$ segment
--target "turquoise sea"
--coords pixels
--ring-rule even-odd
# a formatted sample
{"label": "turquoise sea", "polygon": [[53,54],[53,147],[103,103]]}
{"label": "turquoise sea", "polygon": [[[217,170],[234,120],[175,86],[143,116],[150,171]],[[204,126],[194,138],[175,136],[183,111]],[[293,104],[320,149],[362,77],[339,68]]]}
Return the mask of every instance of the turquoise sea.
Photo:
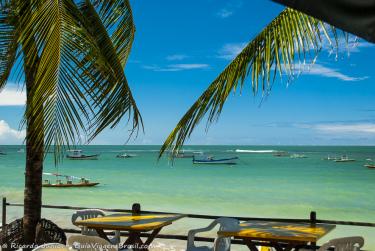
{"label": "turquoise sea", "polygon": [[[217,165],[213,166],[201,165],[193,165],[191,159],[176,159],[173,165],[166,157],[157,161],[158,146],[87,146],[79,148],[88,153],[100,153],[100,160],[73,161],[65,159],[59,167],[59,173],[77,176],[84,176],[100,182],[99,186],[91,188],[43,189],[43,204],[115,208],[130,208],[132,203],[139,202],[144,210],[149,210],[234,216],[264,217],[307,218],[311,210],[316,211],[319,219],[371,222],[375,224],[375,169],[368,169],[363,166],[368,158],[375,159],[375,147],[292,146],[185,146],[186,151],[200,151],[211,154],[217,157],[236,156],[240,158],[236,166]],[[9,202],[23,202],[25,153],[17,152],[22,146],[0,146],[0,150],[8,154],[0,157],[0,196],[6,196]],[[367,250],[375,250],[375,228],[339,226],[321,241],[340,236],[361,235],[365,237]],[[184,219],[162,230],[166,233],[186,234],[189,229],[207,225],[208,221]],[[70,216],[73,211],[63,210],[43,210],[43,216],[51,219],[64,227],[70,227]],[[252,150],[276,150],[304,154],[309,158],[295,159],[287,157],[276,157],[269,153],[236,153],[235,149]],[[358,161],[340,164],[323,159],[329,155],[346,155]],[[8,221],[22,216],[22,209],[11,207],[8,212]],[[45,160],[45,172],[55,172],[52,155]],[[128,159],[120,159],[115,156],[124,150],[138,156]]]}

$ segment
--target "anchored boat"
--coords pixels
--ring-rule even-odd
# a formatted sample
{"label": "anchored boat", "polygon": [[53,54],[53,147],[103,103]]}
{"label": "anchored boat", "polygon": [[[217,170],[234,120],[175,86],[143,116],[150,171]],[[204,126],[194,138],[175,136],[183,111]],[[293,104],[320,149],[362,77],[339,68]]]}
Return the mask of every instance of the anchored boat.
{"label": "anchored boat", "polygon": [[289,156],[289,153],[284,151],[279,151],[275,153],[274,152],[273,156],[278,157],[285,157]]}
{"label": "anchored boat", "polygon": [[[55,183],[52,183],[50,179],[45,179],[43,185],[41,186],[46,187],[64,188],[75,187],[92,187],[97,185],[101,183],[95,182],[90,182],[90,180],[86,178],[59,174],[57,173],[42,173],[45,175],[50,176],[54,176],[56,179]],[[73,180],[77,180],[79,182],[74,183]],[[65,177],[65,182],[61,179]]]}
{"label": "anchored boat", "polygon": [[327,160],[332,161],[330,160],[334,161],[340,159],[335,156],[333,157],[329,155],[325,158],[323,158],[323,160]]}
{"label": "anchored boat", "polygon": [[89,155],[83,154],[82,150],[67,150],[68,154],[65,156],[69,159],[74,160],[97,160],[99,156],[99,154],[95,154]]}
{"label": "anchored boat", "polygon": [[119,154],[115,157],[120,158],[130,158],[138,156],[134,154],[122,153],[124,154]]}
{"label": "anchored boat", "polygon": [[367,161],[371,161],[371,163],[366,163],[364,166],[371,169],[375,169],[375,162],[371,159],[367,159]]}
{"label": "anchored boat", "polygon": [[187,153],[183,151],[182,151],[180,152],[179,152],[175,154],[175,158],[192,158],[194,157],[194,153]]}
{"label": "anchored boat", "polygon": [[222,164],[233,165],[237,164],[238,157],[234,157],[226,158],[216,159],[212,156],[208,156],[203,158],[197,159],[193,155],[193,164]]}
{"label": "anchored boat", "polygon": [[292,158],[307,158],[307,156],[303,154],[293,154],[289,157]]}
{"label": "anchored boat", "polygon": [[340,158],[333,161],[337,162],[352,162],[357,161],[355,159],[351,159],[347,156],[345,155]]}

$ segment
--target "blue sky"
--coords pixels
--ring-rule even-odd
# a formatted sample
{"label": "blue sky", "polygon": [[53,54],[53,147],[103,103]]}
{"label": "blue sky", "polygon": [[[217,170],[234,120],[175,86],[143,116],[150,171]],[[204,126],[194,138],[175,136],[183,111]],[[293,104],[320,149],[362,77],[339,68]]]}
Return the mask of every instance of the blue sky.
{"label": "blue sky", "polygon": [[[182,1],[165,0],[159,1],[131,1],[137,29],[133,49],[125,71],[144,120],[146,133],[140,135],[129,144],[161,144],[181,117],[211,82],[240,50],[249,41],[282,10],[282,7],[270,1],[258,0],[204,0]],[[242,144],[323,145],[373,145],[375,138],[375,109],[374,98],[375,94],[373,58],[375,58],[375,46],[359,40],[358,46],[350,49],[350,56],[345,50],[337,57],[326,50],[321,53],[315,65],[305,71],[290,85],[285,81],[277,80],[270,96],[260,106],[260,97],[253,97],[248,84],[241,95],[237,94],[230,97],[218,123],[211,126],[207,133],[204,129],[204,122],[196,129],[188,143],[193,144]],[[16,90],[15,86],[10,83],[0,96],[0,144],[21,144],[24,133],[18,131],[24,108],[24,94]],[[93,144],[124,144],[127,138],[127,129],[121,125],[113,130],[106,130],[94,140]]]}

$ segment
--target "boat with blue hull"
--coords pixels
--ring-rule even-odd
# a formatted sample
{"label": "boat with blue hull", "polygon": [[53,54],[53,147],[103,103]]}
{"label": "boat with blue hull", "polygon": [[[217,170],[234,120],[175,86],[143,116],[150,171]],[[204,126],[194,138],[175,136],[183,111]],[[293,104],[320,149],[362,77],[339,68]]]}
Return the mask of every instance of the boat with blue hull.
{"label": "boat with blue hull", "polygon": [[89,155],[83,154],[82,150],[68,150],[68,155],[67,153],[66,158],[70,159],[71,160],[97,160],[99,156],[99,154],[93,154]]}
{"label": "boat with blue hull", "polygon": [[236,157],[224,158],[216,159],[212,156],[209,156],[202,158],[197,159],[194,155],[193,160],[193,164],[220,164],[233,165],[237,164],[237,160],[240,158]]}

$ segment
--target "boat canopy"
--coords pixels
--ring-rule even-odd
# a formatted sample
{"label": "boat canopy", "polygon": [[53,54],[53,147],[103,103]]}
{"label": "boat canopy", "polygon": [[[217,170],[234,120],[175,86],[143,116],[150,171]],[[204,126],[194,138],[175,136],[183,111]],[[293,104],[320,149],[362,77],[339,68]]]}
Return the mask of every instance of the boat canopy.
{"label": "boat canopy", "polygon": [[77,179],[81,180],[83,178],[81,177],[73,176],[60,174],[56,173],[48,173],[44,172],[43,175],[51,176],[60,177],[64,177],[68,179]]}

